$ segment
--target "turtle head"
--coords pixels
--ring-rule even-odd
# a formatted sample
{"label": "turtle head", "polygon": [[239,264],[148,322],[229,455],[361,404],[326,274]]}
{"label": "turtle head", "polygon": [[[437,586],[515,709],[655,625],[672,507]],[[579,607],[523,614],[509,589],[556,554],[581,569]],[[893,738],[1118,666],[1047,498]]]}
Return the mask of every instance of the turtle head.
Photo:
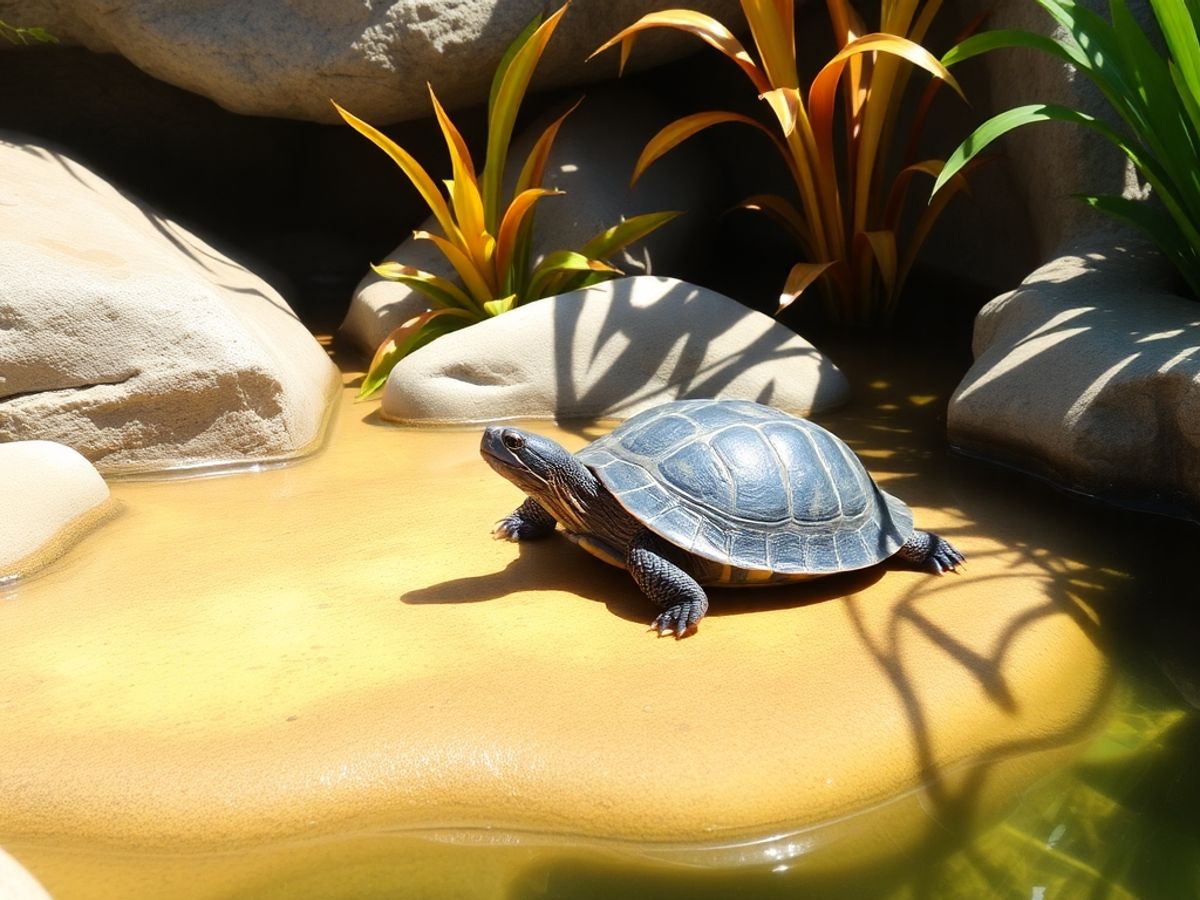
{"label": "turtle head", "polygon": [[547,509],[560,522],[577,527],[584,516],[582,511],[589,501],[604,490],[594,475],[559,443],[541,435],[504,425],[491,425],[486,428],[478,449],[489,465]]}
{"label": "turtle head", "polygon": [[595,478],[560,443],[527,431],[502,425],[492,425],[485,428],[479,447],[480,453],[490,466],[530,496],[540,500],[547,499],[547,493],[555,496],[574,489],[578,480]]}

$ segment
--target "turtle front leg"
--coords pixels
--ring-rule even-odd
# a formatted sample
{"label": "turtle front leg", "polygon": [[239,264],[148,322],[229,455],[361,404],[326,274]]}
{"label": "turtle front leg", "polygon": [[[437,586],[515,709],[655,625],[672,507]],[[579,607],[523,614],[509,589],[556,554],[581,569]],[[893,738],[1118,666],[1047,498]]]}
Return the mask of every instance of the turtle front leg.
{"label": "turtle front leg", "polygon": [[494,539],[516,542],[541,538],[548,536],[555,530],[557,523],[554,517],[540,504],[530,496],[512,513],[493,525],[492,534]]}
{"label": "turtle front leg", "polygon": [[651,626],[662,636],[673,632],[678,639],[693,631],[708,610],[708,598],[699,584],[682,569],[666,557],[661,541],[650,532],[643,530],[633,540],[627,553],[626,564],[628,570],[640,588],[654,604],[662,610]]}
{"label": "turtle front leg", "polygon": [[939,575],[946,571],[955,571],[958,565],[965,563],[965,557],[950,543],[936,534],[919,530],[915,530],[910,538],[897,552],[896,557],[926,571]]}

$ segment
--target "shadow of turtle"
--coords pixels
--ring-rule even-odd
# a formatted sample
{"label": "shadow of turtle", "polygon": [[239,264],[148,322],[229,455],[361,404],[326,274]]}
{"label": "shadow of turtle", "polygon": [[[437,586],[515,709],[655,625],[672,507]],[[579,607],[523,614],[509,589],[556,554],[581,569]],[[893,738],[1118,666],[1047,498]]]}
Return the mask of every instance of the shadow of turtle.
{"label": "shadow of turtle", "polygon": [[[500,599],[516,591],[549,590],[577,592],[582,569],[590,589],[584,599],[603,603],[612,614],[628,621],[647,624],[657,615],[655,608],[626,573],[570,546],[560,534],[547,540],[517,544],[518,555],[503,569],[493,573],[447,580],[406,592],[400,596],[401,602],[412,605],[474,603]],[[748,614],[773,609],[791,609],[851,596],[865,590],[884,576],[889,567],[887,563],[864,569],[831,575],[805,582],[754,588],[708,586],[710,607],[706,618]]]}

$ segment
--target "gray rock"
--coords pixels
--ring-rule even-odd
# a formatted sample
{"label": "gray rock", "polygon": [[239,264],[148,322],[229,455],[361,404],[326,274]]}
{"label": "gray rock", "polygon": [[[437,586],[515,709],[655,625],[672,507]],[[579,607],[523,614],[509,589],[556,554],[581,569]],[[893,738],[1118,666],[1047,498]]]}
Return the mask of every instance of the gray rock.
{"label": "gray rock", "polygon": [[106,472],[258,461],[297,455],[316,443],[339,376],[324,352],[279,295],[264,282],[181,227],[128,199],[104,180],[57,151],[12,137],[0,141],[0,208],[0,441],[49,439],[72,446]]}
{"label": "gray rock", "polygon": [[384,418],[412,422],[477,422],[516,418],[626,417],[664,401],[694,397],[720,397],[756,400],[802,415],[835,407],[846,400],[849,388],[842,372],[810,343],[768,317],[715,292],[671,279],[637,275],[538,301],[441,338],[401,360],[386,383],[381,412]]}
{"label": "gray rock", "polygon": [[0,584],[35,571],[63,553],[111,510],[109,488],[92,464],[71,448],[48,441],[19,441],[0,445],[0,508],[6,511],[0,522]]}
{"label": "gray rock", "polygon": [[[712,223],[719,172],[697,141],[687,142],[647,171],[632,190],[628,186],[634,165],[645,143],[671,119],[669,113],[645,95],[616,85],[590,91],[560,130],[547,167],[544,186],[564,191],[565,196],[543,198],[537,207],[534,235],[534,256],[561,249],[577,249],[601,231],[637,214],[669,210],[686,212],[619,255],[613,262],[626,274],[679,274],[695,251],[697,232]],[[369,273],[360,281],[339,334],[370,356],[391,330],[429,307],[423,297],[406,286]],[[407,239],[386,258],[458,281],[451,267],[430,241]],[[508,158],[507,175],[511,186],[532,145],[551,121],[566,110],[558,109],[529,127],[515,142]],[[441,233],[432,216],[420,228]]]}
{"label": "gray rock", "polygon": [[1077,241],[1068,252],[1037,270],[1015,291],[992,300],[978,315],[974,340],[975,362],[950,401],[948,417],[949,440],[964,450],[1042,474],[1060,485],[1127,505],[1193,515],[1200,511],[1200,305],[1173,293],[1177,283],[1173,270],[1159,254],[1136,239],[1115,240],[1106,231],[1102,237]]}
{"label": "gray rock", "polygon": [[[1075,198],[1079,193],[1141,196],[1144,192],[1127,158],[1098,135],[1083,127],[1056,123],[1042,123],[1017,130],[999,145],[1029,214],[1040,260],[1049,259],[1064,243],[1109,227],[1111,220]],[[996,50],[957,68],[980,66],[986,70],[990,97],[971,99],[981,119],[1010,108],[1031,103],[1058,103],[1094,115],[1117,126],[1120,118],[1086,77],[1076,75],[1073,69],[1046,54],[1023,50]],[[1023,30],[1055,37],[1063,35],[1057,24],[1040,5],[1022,0],[964,0],[961,14],[968,17],[983,9],[989,13],[986,28]],[[1130,0],[1130,9],[1141,24],[1154,22],[1147,0]],[[1082,0],[1081,4],[1108,18],[1107,0]]]}
{"label": "gray rock", "polygon": [[[332,3],[309,0],[262,2],[147,0],[117,4],[95,0],[0,0],[0,17],[8,22],[41,24],[66,43],[79,43],[97,52],[121,54],[150,75],[210,98],[235,113],[337,122],[327,100],[331,98],[375,125],[428,115],[427,81],[432,83],[448,109],[486,101],[493,72],[505,49],[535,14],[545,11],[544,0],[395,0],[373,3]],[[618,52],[587,64],[583,61],[603,41],[650,10],[673,5],[659,0],[575,0],[554,36],[538,69],[535,89],[614,77]],[[640,40],[630,67],[644,68],[698,48],[700,43],[683,35],[657,33]],[[736,0],[691,0],[687,6],[713,15],[735,28],[741,17]]]}

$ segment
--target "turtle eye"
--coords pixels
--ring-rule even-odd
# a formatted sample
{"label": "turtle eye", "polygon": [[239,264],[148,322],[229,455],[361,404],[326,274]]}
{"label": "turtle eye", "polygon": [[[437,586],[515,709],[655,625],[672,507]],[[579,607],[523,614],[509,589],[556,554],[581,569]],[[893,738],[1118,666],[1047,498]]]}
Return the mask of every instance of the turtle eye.
{"label": "turtle eye", "polygon": [[514,452],[519,451],[525,447],[525,439],[519,434],[512,431],[503,433],[502,441],[505,447],[509,450]]}

